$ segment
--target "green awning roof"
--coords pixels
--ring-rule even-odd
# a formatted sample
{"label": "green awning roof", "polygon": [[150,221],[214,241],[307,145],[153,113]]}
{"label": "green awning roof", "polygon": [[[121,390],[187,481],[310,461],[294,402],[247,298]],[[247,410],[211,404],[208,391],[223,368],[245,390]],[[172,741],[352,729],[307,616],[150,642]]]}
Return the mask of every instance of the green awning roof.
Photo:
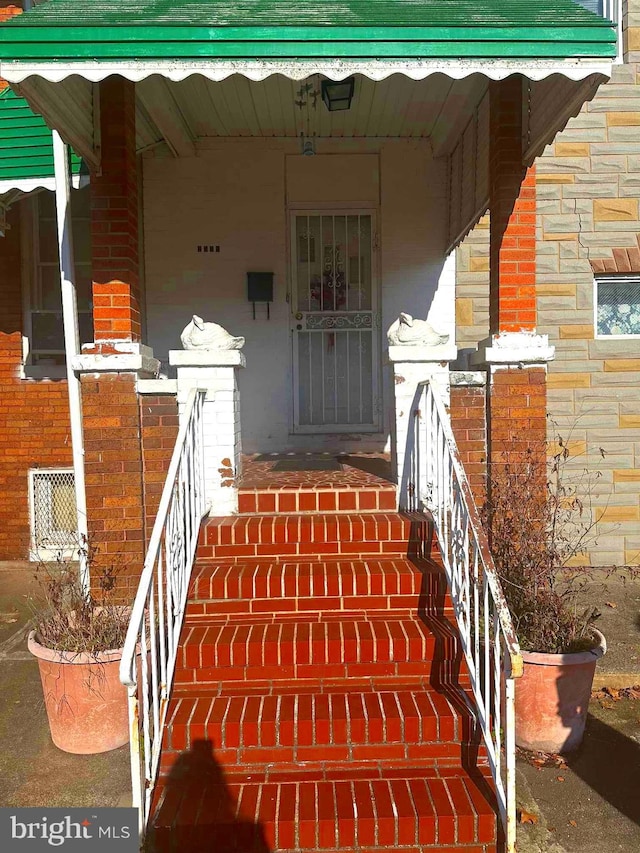
{"label": "green awning roof", "polygon": [[[12,190],[21,190],[26,192],[39,188],[55,189],[52,133],[41,116],[34,114],[25,100],[8,88],[0,93],[0,196]],[[71,159],[72,172],[77,184],[80,173],[84,171],[82,160],[73,153]]]}
{"label": "green awning roof", "polygon": [[427,60],[532,59],[610,59],[616,56],[616,35],[611,23],[568,0],[363,0],[172,0],[49,0],[0,28],[0,58],[4,64],[142,61],[177,61],[308,59],[423,59]]}

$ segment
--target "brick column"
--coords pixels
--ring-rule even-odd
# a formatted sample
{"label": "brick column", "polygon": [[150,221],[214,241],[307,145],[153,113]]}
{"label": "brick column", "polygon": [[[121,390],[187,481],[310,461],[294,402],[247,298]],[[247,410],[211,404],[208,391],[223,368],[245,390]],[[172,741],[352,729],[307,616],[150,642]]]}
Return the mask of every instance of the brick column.
{"label": "brick column", "polygon": [[535,331],[536,323],[535,281],[536,221],[535,166],[527,170],[522,161],[522,78],[517,76],[490,84],[490,327],[491,333]]}
{"label": "brick column", "polygon": [[489,461],[491,465],[528,448],[542,449],[546,438],[546,363],[553,358],[554,348],[549,346],[547,336],[536,335],[536,191],[534,167],[527,169],[522,160],[522,79],[517,76],[490,84],[490,316],[490,338],[480,344],[478,356],[473,361],[488,367],[487,404]]}
{"label": "brick column", "polygon": [[91,176],[91,231],[94,320],[94,342],[84,345],[73,366],[81,373],[89,537],[98,551],[95,566],[111,562],[119,570],[125,599],[135,591],[143,563],[145,546],[144,469],[141,414],[136,385],[139,378],[155,377],[160,366],[150,349],[141,343],[140,290],[138,259],[139,241],[138,175],[135,130],[135,84],[115,76],[99,83],[101,160],[99,174]]}
{"label": "brick column", "polygon": [[91,211],[94,319],[94,336],[97,343],[107,341],[141,341],[140,297],[138,259],[139,240],[138,229],[138,181],[135,130],[135,84],[114,75],[99,83],[100,101],[101,164],[100,174],[91,180]]}
{"label": "brick column", "polygon": [[487,454],[486,391],[486,374],[482,371],[452,371],[450,375],[450,407],[451,423],[462,463],[477,505],[481,506],[486,498]]}
{"label": "brick column", "polygon": [[156,380],[141,380],[136,384],[139,397],[143,472],[145,539],[147,546],[152,531],[177,437],[178,427],[177,383],[173,380]]}

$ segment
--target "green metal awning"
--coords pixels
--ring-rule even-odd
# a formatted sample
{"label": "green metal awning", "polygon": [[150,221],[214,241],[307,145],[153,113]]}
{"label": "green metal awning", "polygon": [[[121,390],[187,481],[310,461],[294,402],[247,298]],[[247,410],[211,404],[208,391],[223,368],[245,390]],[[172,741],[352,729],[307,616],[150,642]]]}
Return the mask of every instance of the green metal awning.
{"label": "green metal awning", "polygon": [[24,78],[27,71],[58,81],[80,65],[85,79],[93,66],[95,80],[115,71],[138,80],[171,62],[177,79],[189,64],[229,63],[243,74],[245,63],[268,63],[274,74],[273,61],[358,62],[385,63],[391,62],[484,63],[488,69],[497,61],[582,62],[586,60],[612,60],[616,54],[616,33],[611,23],[568,0],[417,0],[194,0],[50,0],[0,28],[0,74],[13,81]]}
{"label": "green metal awning", "polygon": [[[41,116],[34,114],[24,99],[8,88],[0,93],[0,196],[15,189],[26,193],[38,188],[55,189],[52,137],[52,133]],[[80,174],[84,172],[83,161],[73,153],[71,159],[72,175],[76,184],[80,183]]]}

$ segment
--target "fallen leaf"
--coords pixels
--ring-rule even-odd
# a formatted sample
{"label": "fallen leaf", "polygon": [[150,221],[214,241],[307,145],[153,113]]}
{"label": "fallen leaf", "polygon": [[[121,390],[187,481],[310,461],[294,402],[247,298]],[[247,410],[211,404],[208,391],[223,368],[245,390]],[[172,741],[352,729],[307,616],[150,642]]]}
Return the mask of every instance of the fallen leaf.
{"label": "fallen leaf", "polygon": [[577,822],[574,820],[569,820],[569,825],[570,825],[575,828],[576,826],[577,828]]}
{"label": "fallen leaf", "polygon": [[617,603],[608,601],[606,602],[605,603],[605,607],[606,606],[613,609],[617,608]]}
{"label": "fallen leaf", "polygon": [[11,624],[17,622],[18,618],[18,612],[5,612],[0,614],[0,622],[7,624]]}
{"label": "fallen leaf", "polygon": [[517,815],[518,822],[522,824],[535,824],[539,821],[537,815],[531,813],[525,810],[518,810]]}
{"label": "fallen leaf", "polygon": [[566,781],[564,780],[566,779],[562,776],[557,776],[557,781],[562,782]]}

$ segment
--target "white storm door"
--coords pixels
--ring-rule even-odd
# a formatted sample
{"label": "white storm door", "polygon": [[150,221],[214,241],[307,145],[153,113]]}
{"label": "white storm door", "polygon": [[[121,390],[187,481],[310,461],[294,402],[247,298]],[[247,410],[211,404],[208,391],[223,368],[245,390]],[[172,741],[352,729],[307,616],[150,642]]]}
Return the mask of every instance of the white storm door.
{"label": "white storm door", "polygon": [[292,278],[294,431],[301,433],[374,431],[379,429],[379,407],[377,294],[374,245],[375,221],[372,211],[337,212],[295,212],[292,218]]}

